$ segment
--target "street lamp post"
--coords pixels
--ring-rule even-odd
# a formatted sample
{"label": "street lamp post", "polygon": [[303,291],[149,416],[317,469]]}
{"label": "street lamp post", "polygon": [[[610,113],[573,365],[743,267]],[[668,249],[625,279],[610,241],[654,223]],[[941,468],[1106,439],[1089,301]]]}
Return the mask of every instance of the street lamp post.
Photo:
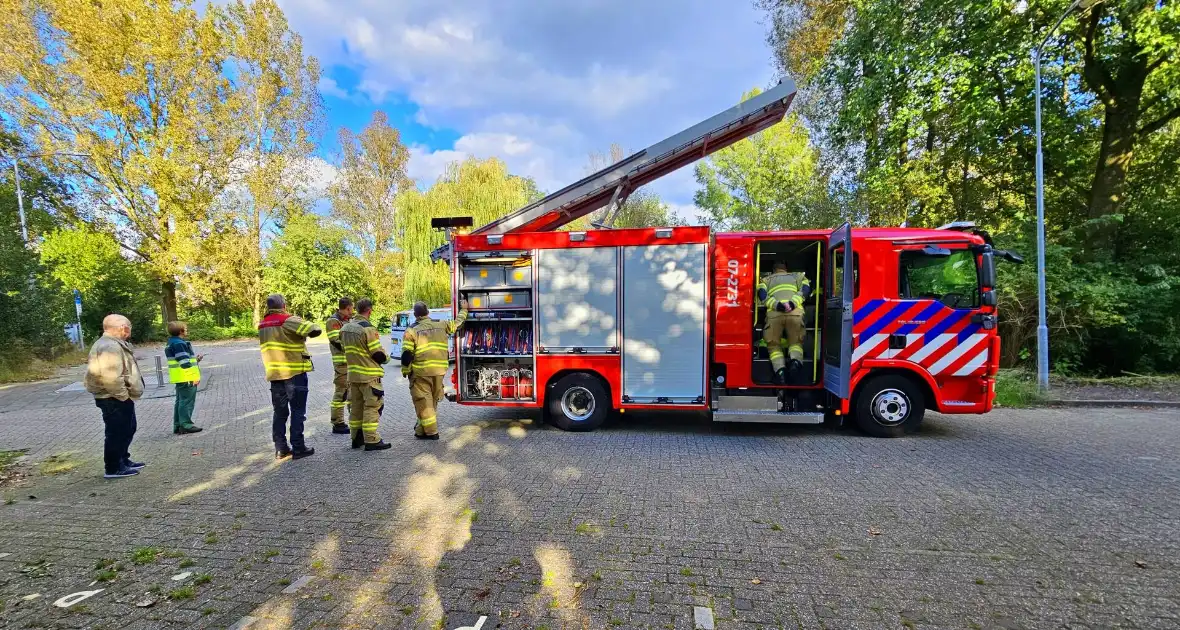
{"label": "street lamp post", "polygon": [[28,154],[12,156],[14,175],[18,204],[18,210],[21,227],[22,238],[25,245],[28,246],[29,242],[26,217],[23,204],[23,196],[19,166],[19,161],[23,159],[47,157],[59,156],[74,157],[91,157],[87,154],[72,153],[62,152],[56,152],[52,153]]}
{"label": "street lamp post", "polygon": [[26,218],[23,205],[23,197],[20,179],[19,164],[19,158],[14,158],[13,161],[15,187],[17,195],[18,205],[18,210],[21,227],[22,239],[27,248],[29,242]]}
{"label": "street lamp post", "polygon": [[1044,47],[1064,20],[1077,9],[1087,10],[1103,0],[1074,0],[1045,36],[1034,52],[1035,80],[1035,119],[1036,153],[1035,164],[1036,180],[1037,241],[1038,326],[1037,331],[1037,378],[1039,387],[1043,392],[1049,388],[1049,357],[1046,298],[1045,232],[1042,140],[1041,121],[1041,60]]}

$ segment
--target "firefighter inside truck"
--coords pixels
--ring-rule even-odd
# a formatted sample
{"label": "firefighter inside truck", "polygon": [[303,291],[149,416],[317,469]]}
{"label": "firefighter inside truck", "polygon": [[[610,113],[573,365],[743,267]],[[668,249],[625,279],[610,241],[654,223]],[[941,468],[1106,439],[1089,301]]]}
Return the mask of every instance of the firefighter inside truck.
{"label": "firefighter inside truck", "polygon": [[[821,239],[763,240],[756,244],[757,258],[757,276],[760,281],[772,273],[776,262],[784,262],[788,271],[794,273],[804,273],[810,283],[811,291],[805,302],[803,319],[805,334],[802,344],[803,350],[802,368],[787,385],[792,386],[811,386],[819,382],[820,368],[816,360],[820,347],[817,313],[821,312],[822,306],[820,300],[823,293],[821,267],[825,241]],[[754,299],[753,354],[753,381],[759,384],[775,385],[774,374],[764,333],[767,316],[767,310],[762,300]],[[788,355],[788,340],[784,333],[781,343],[783,353]]]}

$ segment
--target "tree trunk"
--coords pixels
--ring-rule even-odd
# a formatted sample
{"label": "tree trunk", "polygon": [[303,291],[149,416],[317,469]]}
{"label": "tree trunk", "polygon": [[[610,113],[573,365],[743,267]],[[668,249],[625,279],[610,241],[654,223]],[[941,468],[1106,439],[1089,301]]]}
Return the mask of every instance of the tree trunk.
{"label": "tree trunk", "polygon": [[172,280],[167,280],[162,282],[162,313],[163,321],[166,327],[167,322],[176,321],[178,317],[177,312],[176,282]]}
{"label": "tree trunk", "polygon": [[[256,327],[260,323],[263,315],[262,312],[262,299],[259,291],[255,290],[253,297],[253,323]],[[261,283],[257,284],[260,288]]]}
{"label": "tree trunk", "polygon": [[[1088,211],[1089,219],[1098,219],[1118,213],[1125,199],[1124,190],[1135,147],[1139,111],[1139,100],[1137,96],[1123,100],[1117,105],[1110,105],[1106,107],[1100,153],[1091,187]],[[1087,238],[1090,257],[1097,259],[1107,258],[1112,254],[1117,232],[1116,226],[1109,224],[1089,227]]]}

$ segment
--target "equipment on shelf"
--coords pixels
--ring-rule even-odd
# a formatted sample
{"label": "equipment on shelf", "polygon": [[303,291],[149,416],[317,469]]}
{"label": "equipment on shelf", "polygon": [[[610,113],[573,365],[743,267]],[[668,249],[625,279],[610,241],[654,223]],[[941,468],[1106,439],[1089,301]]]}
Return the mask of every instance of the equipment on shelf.
{"label": "equipment on shelf", "polygon": [[464,397],[470,399],[531,400],[533,396],[533,370],[517,366],[504,369],[499,366],[481,366],[466,370],[464,379],[468,389]]}
{"label": "equipment on shelf", "polygon": [[468,355],[532,355],[531,322],[469,321],[464,327],[460,336],[461,352]]}

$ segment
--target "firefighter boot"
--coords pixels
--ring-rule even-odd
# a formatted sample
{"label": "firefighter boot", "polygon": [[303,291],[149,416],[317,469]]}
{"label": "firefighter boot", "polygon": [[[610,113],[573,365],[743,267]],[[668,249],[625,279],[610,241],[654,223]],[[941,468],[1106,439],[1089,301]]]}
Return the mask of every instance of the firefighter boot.
{"label": "firefighter boot", "polygon": [[803,366],[801,361],[797,359],[791,359],[786,369],[786,381],[788,384],[799,385],[803,374]]}
{"label": "firefighter boot", "polygon": [[787,377],[788,370],[784,367],[777,370],[774,375],[774,383],[777,385],[783,385],[787,384],[788,375]]}
{"label": "firefighter boot", "polygon": [[392,445],[381,440],[375,443],[364,444],[364,451],[376,451],[390,449]]}

